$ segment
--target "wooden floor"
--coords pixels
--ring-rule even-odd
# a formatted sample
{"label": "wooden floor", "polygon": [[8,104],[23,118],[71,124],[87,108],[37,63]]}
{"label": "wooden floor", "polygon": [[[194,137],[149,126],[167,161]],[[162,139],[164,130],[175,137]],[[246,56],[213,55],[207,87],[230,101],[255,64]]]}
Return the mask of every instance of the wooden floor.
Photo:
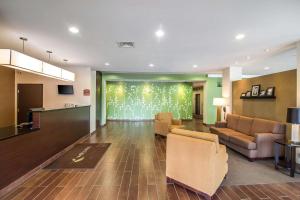
{"label": "wooden floor", "polygon": [[[97,133],[90,138],[88,142],[107,142],[112,143],[102,160],[94,170],[43,170],[34,176],[3,199],[24,199],[28,200],[39,199],[67,199],[71,200],[96,199],[106,200],[123,199],[133,200],[138,199],[145,200],[166,199],[175,200],[180,199],[189,200],[203,199],[200,195],[173,184],[166,184],[165,169],[166,165],[165,161],[166,155],[165,139],[160,137],[154,137],[152,122],[111,122],[105,127],[97,130]],[[300,183],[287,183],[283,184],[250,185],[240,186],[226,186],[219,188],[213,199],[218,200],[255,199],[273,199],[277,200],[300,199]],[[196,123],[190,122],[186,125],[191,129],[195,128]],[[197,124],[197,130],[202,129],[201,125]]]}

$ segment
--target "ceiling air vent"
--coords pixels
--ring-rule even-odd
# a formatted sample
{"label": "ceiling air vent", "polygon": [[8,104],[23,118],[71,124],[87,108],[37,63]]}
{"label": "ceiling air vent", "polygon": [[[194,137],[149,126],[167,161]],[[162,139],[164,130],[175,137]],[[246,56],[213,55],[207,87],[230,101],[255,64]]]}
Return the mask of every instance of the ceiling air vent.
{"label": "ceiling air vent", "polygon": [[134,48],[134,42],[117,42],[118,47],[121,48]]}

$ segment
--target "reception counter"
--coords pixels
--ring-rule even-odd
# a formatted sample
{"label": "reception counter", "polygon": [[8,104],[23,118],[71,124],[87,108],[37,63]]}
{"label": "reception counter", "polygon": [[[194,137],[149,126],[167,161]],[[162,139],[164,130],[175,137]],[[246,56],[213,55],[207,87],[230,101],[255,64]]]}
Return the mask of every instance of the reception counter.
{"label": "reception counter", "polygon": [[16,134],[12,129],[7,129],[12,132],[2,133],[7,135],[7,137],[2,137],[0,141],[0,193],[7,189],[7,186],[12,184],[21,177],[31,172],[49,159],[77,141],[81,138],[89,134],[90,126],[90,106],[83,106],[79,107],[45,110],[32,110],[33,118],[33,126],[31,130],[25,131],[20,134]]}

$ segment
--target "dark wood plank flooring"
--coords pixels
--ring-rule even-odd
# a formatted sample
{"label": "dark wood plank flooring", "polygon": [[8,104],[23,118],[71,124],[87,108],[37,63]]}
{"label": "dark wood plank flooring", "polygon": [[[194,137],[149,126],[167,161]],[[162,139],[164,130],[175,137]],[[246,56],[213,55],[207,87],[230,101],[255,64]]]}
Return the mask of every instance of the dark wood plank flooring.
{"label": "dark wood plank flooring", "polygon": [[[101,161],[94,170],[42,170],[4,198],[3,199],[25,200],[54,199],[59,200],[64,199],[69,200],[90,200],[94,199],[105,200],[125,199],[132,200],[138,199],[142,200],[147,199],[151,200],[160,199],[164,199],[175,200],[179,199],[188,200],[198,200],[205,199],[201,196],[176,184],[166,184],[165,169],[166,165],[165,161],[166,155],[165,156],[166,147],[165,138],[153,136],[153,122],[109,122],[107,126],[98,129],[96,133],[87,142],[108,142],[112,144]],[[257,199],[273,199],[277,200],[300,199],[300,183],[286,183],[282,184],[267,184],[236,186],[221,186],[212,199],[218,200]],[[187,128],[192,129],[201,130],[205,128],[196,122],[187,122]]]}

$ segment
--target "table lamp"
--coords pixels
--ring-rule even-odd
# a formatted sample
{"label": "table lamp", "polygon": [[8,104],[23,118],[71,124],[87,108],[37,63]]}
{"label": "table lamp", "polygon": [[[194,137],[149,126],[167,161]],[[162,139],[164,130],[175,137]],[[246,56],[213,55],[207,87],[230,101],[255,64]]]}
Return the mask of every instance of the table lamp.
{"label": "table lamp", "polygon": [[226,102],[225,98],[214,98],[213,101],[213,105],[217,107],[217,121],[221,121],[221,110],[223,106],[224,117],[224,121],[225,120],[226,112]]}
{"label": "table lamp", "polygon": [[291,140],[295,142],[299,140],[298,135],[299,133],[298,124],[300,124],[300,108],[295,107],[291,107],[287,109],[287,118],[286,122],[292,124],[291,139]]}

